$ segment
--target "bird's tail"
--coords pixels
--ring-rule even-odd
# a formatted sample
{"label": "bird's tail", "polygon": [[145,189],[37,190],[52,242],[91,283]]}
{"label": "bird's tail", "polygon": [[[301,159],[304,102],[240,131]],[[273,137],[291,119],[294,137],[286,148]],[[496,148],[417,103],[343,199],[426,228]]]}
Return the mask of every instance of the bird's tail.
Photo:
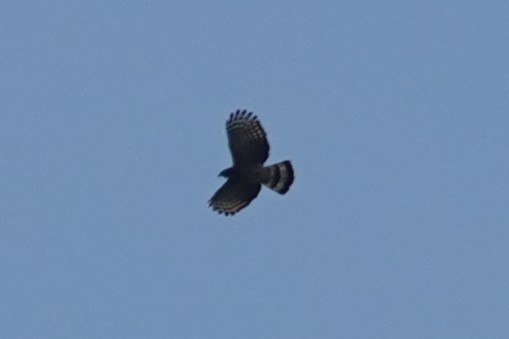
{"label": "bird's tail", "polygon": [[294,180],[294,175],[293,168],[290,161],[287,160],[279,163],[267,166],[263,168],[263,176],[262,183],[268,187],[281,194],[285,194],[289,189]]}

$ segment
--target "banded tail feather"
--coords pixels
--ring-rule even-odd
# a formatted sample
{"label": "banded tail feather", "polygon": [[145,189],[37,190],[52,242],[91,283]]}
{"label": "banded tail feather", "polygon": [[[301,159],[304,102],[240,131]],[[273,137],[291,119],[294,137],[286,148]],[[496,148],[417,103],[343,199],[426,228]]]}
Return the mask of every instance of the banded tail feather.
{"label": "banded tail feather", "polygon": [[262,183],[273,190],[281,194],[285,194],[288,191],[294,180],[294,175],[293,168],[290,161],[287,160],[279,163],[264,167],[264,179]]}

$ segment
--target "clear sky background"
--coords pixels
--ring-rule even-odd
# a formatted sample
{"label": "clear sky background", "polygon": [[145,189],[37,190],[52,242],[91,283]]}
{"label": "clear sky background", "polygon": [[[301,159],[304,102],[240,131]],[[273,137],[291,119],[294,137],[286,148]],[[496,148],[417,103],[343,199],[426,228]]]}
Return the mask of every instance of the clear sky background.
{"label": "clear sky background", "polygon": [[[140,1],[3,1],[0,8],[0,338],[509,338],[509,3],[505,1]],[[272,147],[269,162],[292,159],[297,179],[285,197],[265,189],[249,207],[233,217],[220,216],[209,209],[206,202],[224,180],[216,175],[231,164],[224,127],[228,114],[239,107],[253,110],[261,119]]]}

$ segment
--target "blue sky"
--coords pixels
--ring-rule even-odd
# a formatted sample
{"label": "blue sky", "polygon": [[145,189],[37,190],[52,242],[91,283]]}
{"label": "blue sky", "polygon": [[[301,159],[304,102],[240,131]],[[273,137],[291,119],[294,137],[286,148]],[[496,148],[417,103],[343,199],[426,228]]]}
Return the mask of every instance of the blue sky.
{"label": "blue sky", "polygon": [[[505,1],[296,1],[288,2],[120,1],[3,1],[0,8],[0,338],[509,338],[509,288],[509,4]],[[254,111],[260,118],[272,144],[270,162],[292,159],[297,179],[288,194],[282,197],[265,189],[249,207],[230,219],[213,213],[205,203],[224,181],[216,175],[231,163],[223,125],[230,112],[240,107]]]}

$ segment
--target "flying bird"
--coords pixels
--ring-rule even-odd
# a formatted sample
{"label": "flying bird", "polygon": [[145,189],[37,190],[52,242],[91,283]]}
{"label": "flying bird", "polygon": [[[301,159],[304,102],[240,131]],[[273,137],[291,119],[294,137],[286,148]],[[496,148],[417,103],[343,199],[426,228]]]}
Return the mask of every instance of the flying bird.
{"label": "flying bird", "polygon": [[232,167],[223,170],[219,175],[227,178],[226,184],[219,188],[209,201],[209,206],[220,214],[233,215],[250,204],[252,200],[256,198],[260,191],[262,184],[283,195],[288,191],[294,180],[294,174],[292,164],[288,160],[264,167],[264,163],[269,155],[269,146],[265,132],[256,115],[246,110],[235,110],[226,122],[226,130],[233,163]]}

